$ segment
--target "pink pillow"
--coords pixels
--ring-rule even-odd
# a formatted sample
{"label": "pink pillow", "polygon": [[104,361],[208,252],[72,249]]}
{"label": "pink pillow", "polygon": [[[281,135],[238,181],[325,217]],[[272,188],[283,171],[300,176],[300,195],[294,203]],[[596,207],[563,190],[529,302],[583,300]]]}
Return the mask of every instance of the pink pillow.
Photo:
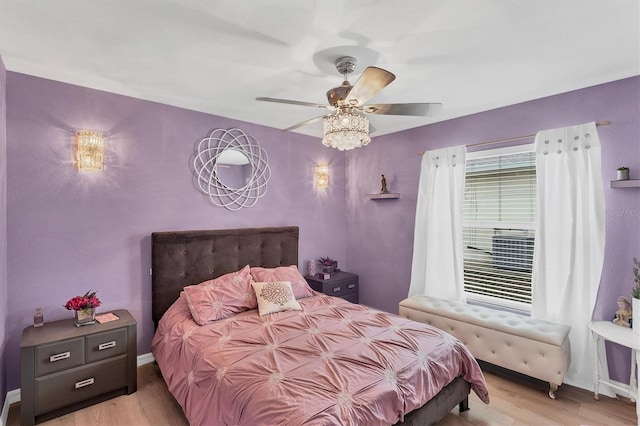
{"label": "pink pillow", "polygon": [[257,308],[257,299],[251,285],[250,267],[247,265],[240,270],[196,285],[183,287],[184,293],[193,318],[197,324],[203,325],[209,322],[226,318],[237,313]]}
{"label": "pink pillow", "polygon": [[314,292],[309,286],[306,280],[300,273],[296,265],[291,265],[291,266],[271,268],[251,267],[250,271],[254,281],[259,282],[278,282],[287,281],[291,282],[291,286],[295,297],[297,299],[313,296]]}

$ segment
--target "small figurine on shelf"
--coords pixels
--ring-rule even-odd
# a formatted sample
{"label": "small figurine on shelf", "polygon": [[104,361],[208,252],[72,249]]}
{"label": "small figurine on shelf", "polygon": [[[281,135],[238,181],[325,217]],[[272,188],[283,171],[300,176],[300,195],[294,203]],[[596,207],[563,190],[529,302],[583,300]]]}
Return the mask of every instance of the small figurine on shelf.
{"label": "small figurine on shelf", "polygon": [[620,295],[617,300],[618,308],[619,308],[614,317],[613,322],[614,324],[625,327],[630,327],[630,321],[632,317],[632,310],[631,305],[628,299]]}
{"label": "small figurine on shelf", "polygon": [[380,194],[387,194],[388,192],[386,179],[383,173],[381,176],[381,187]]}

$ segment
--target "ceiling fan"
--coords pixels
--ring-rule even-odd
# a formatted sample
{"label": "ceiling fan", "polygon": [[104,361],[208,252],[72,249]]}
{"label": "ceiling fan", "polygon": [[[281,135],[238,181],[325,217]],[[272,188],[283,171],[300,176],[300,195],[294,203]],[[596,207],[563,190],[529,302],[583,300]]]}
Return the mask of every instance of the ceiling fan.
{"label": "ceiling fan", "polygon": [[349,56],[342,56],[335,61],[336,69],[344,76],[344,81],[340,86],[330,89],[327,93],[328,105],[299,101],[267,97],[257,97],[255,100],[313,107],[330,111],[329,114],[313,118],[284,129],[286,131],[293,130],[303,126],[324,120],[324,135],[323,144],[340,149],[351,149],[369,143],[369,122],[364,114],[412,116],[425,116],[439,111],[443,105],[439,103],[405,103],[383,104],[365,104],[368,100],[372,98],[395,79],[395,75],[383,69],[371,66],[367,67],[353,86],[348,80],[348,76],[356,69],[357,60]]}

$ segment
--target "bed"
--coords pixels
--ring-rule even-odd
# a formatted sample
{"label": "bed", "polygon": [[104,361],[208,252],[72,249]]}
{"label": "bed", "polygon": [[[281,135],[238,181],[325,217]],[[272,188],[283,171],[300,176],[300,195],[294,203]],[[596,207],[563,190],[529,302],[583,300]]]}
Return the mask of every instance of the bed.
{"label": "bed", "polygon": [[313,291],[301,280],[293,279],[292,293],[301,310],[289,310],[263,315],[250,304],[248,292],[244,300],[249,308],[222,315],[218,305],[215,320],[207,320],[197,308],[193,294],[205,287],[220,289],[224,283],[244,285],[246,271],[297,273],[299,232],[297,226],[219,230],[162,232],[152,233],[152,313],[156,329],[151,348],[166,384],[192,425],[353,424],[433,424],[459,404],[461,412],[468,408],[468,396],[471,389],[487,404],[488,393],[481,370],[472,355],[457,339],[433,327]]}

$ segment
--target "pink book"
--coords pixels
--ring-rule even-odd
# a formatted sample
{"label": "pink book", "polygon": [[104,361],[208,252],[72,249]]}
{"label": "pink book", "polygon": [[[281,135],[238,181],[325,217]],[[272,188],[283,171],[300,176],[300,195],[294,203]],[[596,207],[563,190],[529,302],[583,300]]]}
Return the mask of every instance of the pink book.
{"label": "pink book", "polygon": [[100,323],[104,323],[114,321],[119,319],[119,317],[113,313],[104,313],[106,314],[96,315],[95,320]]}

